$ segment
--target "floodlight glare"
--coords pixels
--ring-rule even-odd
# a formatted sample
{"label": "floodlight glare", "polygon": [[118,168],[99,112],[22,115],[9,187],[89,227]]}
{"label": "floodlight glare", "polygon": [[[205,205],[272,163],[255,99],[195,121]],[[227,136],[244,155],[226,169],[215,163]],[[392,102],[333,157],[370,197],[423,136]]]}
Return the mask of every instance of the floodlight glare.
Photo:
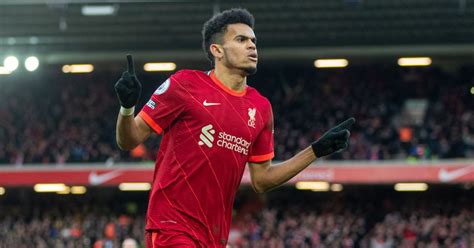
{"label": "floodlight glare", "polygon": [[348,60],[346,59],[340,58],[342,59],[318,59],[314,61],[314,66],[317,68],[342,68],[347,66],[348,64]]}
{"label": "floodlight glare", "polygon": [[39,65],[39,61],[37,57],[33,56],[29,56],[25,61],[25,68],[29,71],[31,72],[36,70],[37,69]]}
{"label": "floodlight glare", "polygon": [[146,63],[144,66],[144,70],[148,72],[159,71],[174,71],[176,68],[176,64],[172,62],[154,62],[150,63]]}
{"label": "floodlight glare", "polygon": [[17,69],[19,64],[19,63],[18,59],[14,56],[9,56],[5,58],[4,62],[4,66],[7,70],[11,72]]}
{"label": "floodlight glare", "polygon": [[118,6],[106,5],[86,5],[82,7],[81,11],[84,16],[101,16],[112,15],[116,14],[118,8],[116,7]]}

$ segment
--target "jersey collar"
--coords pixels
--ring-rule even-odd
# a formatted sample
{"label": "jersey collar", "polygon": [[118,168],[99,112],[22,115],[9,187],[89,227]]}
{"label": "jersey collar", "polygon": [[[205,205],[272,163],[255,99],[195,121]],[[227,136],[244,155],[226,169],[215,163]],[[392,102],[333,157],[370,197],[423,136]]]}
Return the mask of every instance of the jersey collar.
{"label": "jersey collar", "polygon": [[214,83],[218,86],[223,90],[229,94],[235,96],[241,97],[245,95],[246,93],[247,87],[243,88],[245,89],[239,92],[229,88],[224,84],[215,76],[214,71],[215,70],[212,70],[208,72],[208,74]]}

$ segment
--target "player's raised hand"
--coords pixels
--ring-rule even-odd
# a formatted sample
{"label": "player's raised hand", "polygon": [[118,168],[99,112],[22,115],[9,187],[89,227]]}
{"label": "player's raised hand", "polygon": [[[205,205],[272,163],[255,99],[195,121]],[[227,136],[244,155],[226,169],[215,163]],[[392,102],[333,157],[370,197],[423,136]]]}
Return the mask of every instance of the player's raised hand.
{"label": "player's raised hand", "polygon": [[346,148],[347,148],[350,134],[349,129],[355,122],[355,118],[351,117],[338,125],[332,128],[325,133],[316,141],[312,143],[312,147],[313,151],[318,158],[324,156],[337,152],[341,151]]}
{"label": "player's raised hand", "polygon": [[116,82],[115,86],[115,90],[119,101],[122,107],[126,108],[130,108],[136,105],[140,96],[142,86],[135,74],[134,64],[133,60],[132,55],[127,55],[128,67],[127,71],[123,72],[121,78]]}

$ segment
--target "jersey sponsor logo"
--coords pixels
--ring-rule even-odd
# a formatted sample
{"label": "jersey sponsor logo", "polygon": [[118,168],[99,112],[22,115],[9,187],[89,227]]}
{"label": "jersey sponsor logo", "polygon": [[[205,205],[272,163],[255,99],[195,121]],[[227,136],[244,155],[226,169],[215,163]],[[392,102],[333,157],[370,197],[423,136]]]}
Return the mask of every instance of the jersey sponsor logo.
{"label": "jersey sponsor logo", "polygon": [[145,104],[152,109],[155,109],[156,103],[152,100],[151,99]]}
{"label": "jersey sponsor logo", "polygon": [[255,122],[256,108],[249,108],[248,111],[249,118],[248,122],[248,126],[255,128]]}
{"label": "jersey sponsor logo", "polygon": [[221,147],[246,155],[248,155],[248,151],[250,146],[250,142],[241,137],[239,137],[223,132],[219,132],[217,144],[220,148]]}
{"label": "jersey sponsor logo", "polygon": [[213,144],[214,139],[213,134],[215,134],[215,130],[214,130],[212,125],[211,124],[204,126],[201,130],[200,139],[201,140],[197,143],[201,146],[205,144],[205,145],[210,148],[214,145]]}
{"label": "jersey sponsor logo", "polygon": [[170,80],[169,78],[159,86],[154,93],[155,95],[159,95],[164,93],[169,88],[170,84]]}
{"label": "jersey sponsor logo", "polygon": [[[225,132],[219,132],[217,136],[217,143],[216,141],[217,146],[237,152],[248,156],[248,151],[251,143],[243,138],[232,135]],[[215,132],[212,125],[210,124],[205,126],[201,129],[200,140],[198,143],[200,146],[205,145],[209,148],[213,147],[214,136]]]}
{"label": "jersey sponsor logo", "polygon": [[207,98],[205,101],[204,99],[203,105],[206,106],[212,106],[221,105],[221,103],[213,102],[207,102]]}

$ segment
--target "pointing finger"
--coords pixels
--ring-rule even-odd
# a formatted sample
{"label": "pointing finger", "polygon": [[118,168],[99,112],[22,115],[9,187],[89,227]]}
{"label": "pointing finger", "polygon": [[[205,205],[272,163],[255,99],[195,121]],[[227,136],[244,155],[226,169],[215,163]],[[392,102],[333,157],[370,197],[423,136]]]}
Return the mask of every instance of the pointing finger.
{"label": "pointing finger", "polygon": [[128,71],[130,74],[134,74],[135,73],[134,64],[133,58],[132,55],[128,54],[127,57],[128,67]]}
{"label": "pointing finger", "polygon": [[349,118],[343,122],[339,124],[335,127],[334,127],[333,131],[339,131],[350,128],[355,122],[355,118],[354,117],[350,117],[352,118]]}

